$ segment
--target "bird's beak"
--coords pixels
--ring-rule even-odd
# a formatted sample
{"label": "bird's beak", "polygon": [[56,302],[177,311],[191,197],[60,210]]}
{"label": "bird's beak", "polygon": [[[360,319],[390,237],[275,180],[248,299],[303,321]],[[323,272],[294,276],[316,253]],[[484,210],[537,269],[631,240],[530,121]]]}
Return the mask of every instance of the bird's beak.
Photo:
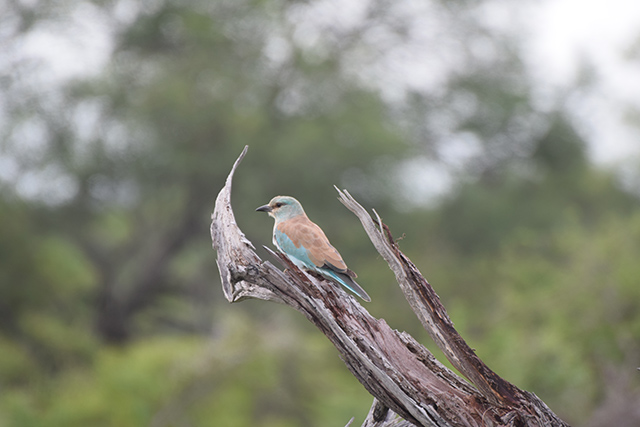
{"label": "bird's beak", "polygon": [[264,205],[257,208],[256,211],[268,212],[268,213],[272,212],[273,209],[268,205]]}

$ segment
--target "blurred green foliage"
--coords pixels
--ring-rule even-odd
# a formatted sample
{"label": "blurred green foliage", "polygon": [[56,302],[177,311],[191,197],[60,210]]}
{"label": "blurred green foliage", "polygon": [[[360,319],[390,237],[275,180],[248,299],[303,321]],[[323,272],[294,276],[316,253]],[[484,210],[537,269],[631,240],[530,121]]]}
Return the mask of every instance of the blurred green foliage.
{"label": "blurred green foliage", "polygon": [[87,425],[104,426],[165,426],[189,424],[204,426],[244,426],[331,425],[346,422],[355,413],[353,405],[358,405],[361,418],[366,414],[370,399],[355,379],[343,373],[343,366],[335,351],[320,334],[302,334],[294,328],[288,316],[274,316],[260,325],[239,311],[227,309],[217,327],[222,334],[205,339],[200,336],[165,336],[139,340],[125,347],[104,347],[97,349],[90,364],[69,369],[62,375],[39,379],[33,383],[13,387],[0,404],[0,423],[9,426],[47,425],[52,426]]}
{"label": "blurred green foliage", "polygon": [[[407,330],[439,354],[413,316],[387,268],[356,221],[336,200],[332,184],[344,186],[366,206],[375,207],[400,241],[400,245],[432,282],[460,331],[490,367],[520,387],[535,392],[560,415],[574,423],[613,419],[614,413],[632,417],[633,405],[610,404],[621,392],[631,403],[640,393],[640,283],[640,223],[638,196],[624,189],[613,172],[597,168],[590,162],[585,142],[568,119],[564,104],[539,110],[513,40],[483,26],[480,9],[464,2],[434,3],[442,18],[456,24],[441,34],[471,47],[457,52],[463,64],[433,93],[412,92],[390,102],[387,89],[368,82],[369,57],[392,51],[408,37],[400,8],[376,2],[362,24],[350,28],[323,21],[316,2],[248,1],[184,2],[95,1],[82,4],[108,23],[115,42],[106,67],[96,75],[74,79],[47,91],[29,78],[40,67],[26,59],[10,62],[1,84],[0,165],[7,166],[0,189],[0,426],[180,426],[342,426],[353,416],[363,419],[372,399],[348,371],[326,339],[299,315],[282,307],[251,301],[229,307],[223,299],[207,228],[215,197],[245,143],[251,147],[234,180],[233,204],[240,227],[257,246],[271,243],[271,221],[253,211],[276,194],[294,195],[302,202],[311,218],[323,227],[374,299],[368,309],[398,329]],[[460,135],[473,136],[473,158],[454,171],[454,185],[446,195],[425,205],[418,203],[417,184],[398,177],[409,161],[423,158],[449,167],[446,154],[449,140]],[[8,52],[41,28],[64,32],[78,5],[62,2],[13,3],[4,15]],[[500,55],[482,55],[472,48],[479,37]]]}

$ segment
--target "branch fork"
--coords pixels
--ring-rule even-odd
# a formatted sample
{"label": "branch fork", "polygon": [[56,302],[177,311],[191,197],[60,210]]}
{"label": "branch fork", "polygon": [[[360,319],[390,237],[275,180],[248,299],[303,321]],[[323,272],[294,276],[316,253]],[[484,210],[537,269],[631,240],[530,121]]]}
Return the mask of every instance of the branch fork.
{"label": "branch fork", "polygon": [[414,264],[399,249],[388,228],[374,209],[375,220],[347,191],[336,188],[341,202],[358,217],[371,242],[389,266],[412,309],[424,327],[455,368],[467,378],[469,383],[440,363],[427,349],[406,333],[391,329],[384,320],[372,317],[355,298],[340,288],[324,284],[324,279],[303,272],[283,255],[264,248],[287,269],[283,272],[258,256],[253,245],[237,226],[230,201],[233,175],[247,152],[246,146],[233,166],[224,186],[218,195],[212,216],[211,235],[225,297],[231,303],[253,298],[285,304],[304,314],[336,347],[349,370],[374,397],[374,403],[362,427],[450,426],[567,426],[534,394],[519,389],[490,370],[458,334],[438,296]]}

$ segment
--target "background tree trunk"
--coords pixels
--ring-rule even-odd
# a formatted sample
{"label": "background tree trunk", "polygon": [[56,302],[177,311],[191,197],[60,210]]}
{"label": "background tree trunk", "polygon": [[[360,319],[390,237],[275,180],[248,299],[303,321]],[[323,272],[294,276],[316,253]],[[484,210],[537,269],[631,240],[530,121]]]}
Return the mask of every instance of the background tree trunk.
{"label": "background tree trunk", "polygon": [[230,303],[252,298],[279,302],[292,307],[303,314],[323,332],[339,351],[342,359],[351,372],[375,398],[364,426],[401,426],[403,422],[395,417],[394,413],[413,424],[423,426],[567,426],[538,397],[502,379],[484,364],[456,331],[437,295],[416,267],[399,249],[387,228],[376,213],[376,221],[345,191],[338,190],[340,201],[358,217],[375,247],[391,268],[409,304],[430,335],[452,364],[471,382],[473,386],[440,363],[427,349],[406,333],[391,329],[384,320],[372,317],[355,299],[336,286],[326,286],[323,279],[300,270],[283,255],[264,247],[287,268],[284,272],[258,257],[254,247],[237,226],[230,202],[233,175],[247,151],[246,146],[232,169],[223,188],[218,195],[212,216],[211,233],[225,296]]}

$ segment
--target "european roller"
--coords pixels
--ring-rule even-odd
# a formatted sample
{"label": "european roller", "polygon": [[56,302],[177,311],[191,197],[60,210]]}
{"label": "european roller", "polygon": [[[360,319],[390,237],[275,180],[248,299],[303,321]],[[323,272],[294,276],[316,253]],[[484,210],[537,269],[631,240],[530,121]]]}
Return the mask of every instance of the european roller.
{"label": "european roller", "polygon": [[297,266],[302,269],[318,273],[325,277],[342,285],[367,302],[371,301],[369,296],[353,279],[358,276],[347,267],[340,254],[330,243],[322,229],[308,218],[300,202],[293,197],[285,196],[276,196],[266,205],[258,207],[256,211],[266,212],[275,219],[273,234],[273,244]]}

